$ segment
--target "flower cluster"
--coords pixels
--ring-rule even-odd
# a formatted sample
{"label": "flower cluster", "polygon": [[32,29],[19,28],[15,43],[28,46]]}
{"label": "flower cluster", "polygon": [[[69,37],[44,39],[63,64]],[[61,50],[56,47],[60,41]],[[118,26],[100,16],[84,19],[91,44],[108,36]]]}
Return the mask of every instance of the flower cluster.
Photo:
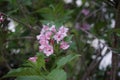
{"label": "flower cluster", "polygon": [[62,26],[58,29],[56,29],[55,25],[53,25],[50,27],[46,25],[43,25],[43,27],[40,33],[37,37],[37,40],[39,40],[39,45],[40,43],[39,50],[45,54],[47,56],[49,56],[54,53],[54,45],[56,41],[56,44],[60,45],[60,49],[61,49],[65,50],[69,48],[69,46],[68,42],[64,41],[64,38],[67,36],[68,28],[67,28],[63,26]]}

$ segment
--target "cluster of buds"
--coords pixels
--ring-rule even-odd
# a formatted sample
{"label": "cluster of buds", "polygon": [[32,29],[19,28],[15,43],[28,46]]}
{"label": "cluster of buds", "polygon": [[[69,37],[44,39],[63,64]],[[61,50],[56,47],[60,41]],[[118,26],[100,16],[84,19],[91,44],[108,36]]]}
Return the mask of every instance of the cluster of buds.
{"label": "cluster of buds", "polygon": [[59,48],[63,50],[65,50],[69,48],[69,43],[65,41],[65,37],[67,37],[67,34],[69,29],[63,26],[62,26],[58,29],[54,26],[56,25],[52,25],[51,27],[47,25],[43,25],[43,27],[40,33],[37,37],[37,41],[38,40],[40,45],[39,48],[40,52],[42,52],[47,56],[49,56],[54,53],[54,46],[55,44],[59,45]]}

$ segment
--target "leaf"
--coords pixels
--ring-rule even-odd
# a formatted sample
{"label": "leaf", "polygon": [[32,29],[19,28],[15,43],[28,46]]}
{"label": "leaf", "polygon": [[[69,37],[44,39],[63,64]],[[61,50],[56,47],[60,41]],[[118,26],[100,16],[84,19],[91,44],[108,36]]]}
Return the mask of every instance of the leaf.
{"label": "leaf", "polygon": [[44,55],[40,53],[37,53],[38,58],[37,61],[37,66],[38,68],[45,67],[45,62]]}
{"label": "leaf", "polygon": [[19,69],[14,69],[8,72],[3,78],[9,77],[13,77],[26,76],[34,75],[38,75],[38,74],[34,69],[30,68],[17,68]]}
{"label": "leaf", "polygon": [[19,77],[15,80],[45,80],[43,77],[39,76],[22,76],[20,77]]}
{"label": "leaf", "polygon": [[114,29],[115,30],[112,30],[118,34],[120,34],[120,29]]}
{"label": "leaf", "polygon": [[109,34],[116,33],[119,37],[120,35],[120,29],[111,29],[107,30],[107,33]]}
{"label": "leaf", "polygon": [[[55,23],[53,24],[60,25],[61,25],[71,18],[71,16],[70,16],[73,12],[73,10],[65,10],[63,6],[65,4],[62,3],[60,3],[56,5],[50,5],[49,7],[43,8],[37,11],[38,12],[40,12],[42,17],[43,17],[45,21],[43,22],[47,21],[46,20],[50,22],[52,21]],[[46,18],[46,16],[47,16],[47,17]]]}
{"label": "leaf", "polygon": [[72,40],[73,36],[74,35],[71,35],[65,38],[66,43],[67,42],[70,42]]}
{"label": "leaf", "polygon": [[25,64],[23,66],[25,67],[22,68],[14,69],[8,72],[7,75],[3,76],[6,77],[14,77],[25,76],[36,75],[40,75],[41,71],[40,72],[41,68],[45,68],[45,64],[44,55],[40,54],[37,55],[38,58],[36,62],[33,62],[29,61]]}
{"label": "leaf", "polygon": [[57,61],[57,68],[59,68],[63,66],[67,63],[80,56],[81,55],[75,55],[72,54],[68,55],[64,57],[63,57]]}
{"label": "leaf", "polygon": [[28,67],[30,67],[36,70],[37,69],[44,68],[45,66],[44,54],[43,56],[41,53],[37,53],[37,58],[36,62],[32,62],[28,60],[27,63],[23,64],[23,66]]}
{"label": "leaf", "polygon": [[47,77],[48,80],[66,80],[67,79],[67,75],[65,71],[61,69],[56,69],[54,70],[50,73],[49,74]]}

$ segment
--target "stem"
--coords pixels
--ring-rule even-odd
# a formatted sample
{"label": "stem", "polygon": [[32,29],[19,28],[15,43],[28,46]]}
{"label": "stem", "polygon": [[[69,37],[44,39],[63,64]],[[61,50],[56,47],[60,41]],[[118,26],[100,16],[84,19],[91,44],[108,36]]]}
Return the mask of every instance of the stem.
{"label": "stem", "polygon": [[[118,56],[115,54],[113,54],[112,57],[112,65],[111,76],[111,80],[117,80],[117,78],[115,77],[117,77],[118,63]],[[115,29],[120,29],[120,3],[119,1],[116,11],[116,20]],[[119,44],[118,46],[119,42],[119,36],[118,38],[117,34],[114,34],[113,40],[114,38],[113,45],[112,44],[113,48],[117,48],[115,49],[119,48]]]}

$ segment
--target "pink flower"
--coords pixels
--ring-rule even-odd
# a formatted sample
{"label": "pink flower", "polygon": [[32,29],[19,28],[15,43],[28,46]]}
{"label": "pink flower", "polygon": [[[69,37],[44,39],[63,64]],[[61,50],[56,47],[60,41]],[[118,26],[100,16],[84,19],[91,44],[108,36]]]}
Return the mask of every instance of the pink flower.
{"label": "pink flower", "polygon": [[51,26],[49,30],[55,33],[56,31],[55,25],[52,25],[52,28]]}
{"label": "pink flower", "polygon": [[38,42],[42,45],[47,45],[48,43],[48,41],[46,40],[41,40]]}
{"label": "pink flower", "polygon": [[52,32],[51,31],[47,31],[45,34],[46,39],[48,39],[49,40],[52,35]]}
{"label": "pink flower", "polygon": [[43,51],[46,56],[51,56],[49,55],[53,54],[53,46],[49,45],[45,47]]}
{"label": "pink flower", "polygon": [[5,19],[4,20],[4,15],[0,13],[0,23],[4,21]]}
{"label": "pink flower", "polygon": [[58,42],[56,43],[59,43],[59,41],[63,40],[65,36],[66,37],[67,36],[68,28],[66,28],[63,26],[61,27],[60,27],[58,32],[54,35],[54,39]]}
{"label": "pink flower", "polygon": [[90,30],[90,24],[87,23],[83,23],[80,27],[81,29],[86,30]]}
{"label": "pink flower", "polygon": [[46,40],[46,38],[44,34],[41,34],[36,37],[38,41],[39,40]]}
{"label": "pink flower", "polygon": [[82,12],[86,17],[89,13],[89,10],[87,9],[83,9]]}
{"label": "pink flower", "polygon": [[60,32],[66,34],[67,34],[67,33],[69,29],[64,27],[65,26],[61,26],[59,29]]}
{"label": "pink flower", "polygon": [[3,17],[1,15],[0,19],[1,23],[3,21]]}
{"label": "pink flower", "polygon": [[44,51],[42,50],[46,47],[43,45],[42,45],[40,46],[39,47],[39,51]]}
{"label": "pink flower", "polygon": [[68,49],[69,47],[68,43],[63,41],[60,43],[60,48],[64,50]]}
{"label": "pink flower", "polygon": [[34,57],[30,57],[28,60],[32,62],[36,62],[37,58],[36,56]]}
{"label": "pink flower", "polygon": [[54,35],[54,39],[58,42],[56,43],[59,43],[59,41],[63,40],[63,39],[66,35],[60,32],[58,32]]}
{"label": "pink flower", "polygon": [[39,49],[41,51],[43,51],[46,46],[48,46],[49,42],[48,40],[43,40],[45,39],[39,41],[40,44]]}
{"label": "pink flower", "polygon": [[44,34],[48,29],[49,31],[49,27],[47,25],[43,25],[43,27],[41,31],[41,34]]}
{"label": "pink flower", "polygon": [[55,27],[55,25],[52,25],[51,27],[44,25],[43,26],[43,27],[40,33],[41,34],[37,36],[37,40],[39,40],[39,45],[40,43],[39,50],[45,54],[47,56],[51,56],[49,55],[53,54],[54,51],[53,46],[55,43],[56,40],[57,44],[60,42],[60,48],[64,49],[64,50],[68,48],[69,47],[68,43],[63,41],[63,39],[67,36],[68,28],[66,28],[63,26],[62,26],[57,30]]}

